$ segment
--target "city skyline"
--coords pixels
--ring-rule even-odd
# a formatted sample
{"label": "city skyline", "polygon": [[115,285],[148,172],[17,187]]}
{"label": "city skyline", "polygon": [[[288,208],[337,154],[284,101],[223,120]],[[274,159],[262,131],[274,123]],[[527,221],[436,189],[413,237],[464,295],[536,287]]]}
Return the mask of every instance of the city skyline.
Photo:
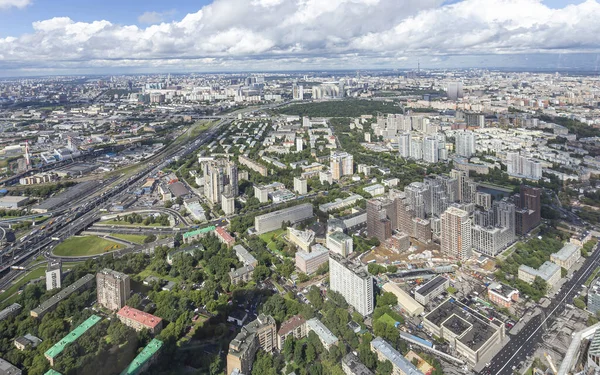
{"label": "city skyline", "polygon": [[[45,1],[1,0],[0,8],[0,76],[174,72],[276,71],[300,69],[415,69],[418,65],[428,69],[451,68],[506,68],[597,71],[599,43],[592,37],[598,27],[594,20],[600,13],[598,0],[578,1],[537,0],[389,1],[360,0],[327,2],[280,0],[257,0],[250,2],[231,0],[204,1],[193,4],[187,1],[165,4],[150,0],[141,5],[107,3],[103,5],[69,6],[69,1],[49,6]],[[118,6],[124,11],[114,12],[114,6]]]}

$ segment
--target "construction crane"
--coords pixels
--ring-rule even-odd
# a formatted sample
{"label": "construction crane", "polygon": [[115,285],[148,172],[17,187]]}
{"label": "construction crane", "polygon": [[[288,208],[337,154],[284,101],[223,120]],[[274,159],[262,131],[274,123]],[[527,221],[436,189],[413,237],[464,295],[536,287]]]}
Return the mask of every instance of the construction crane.
{"label": "construction crane", "polygon": [[557,374],[558,372],[553,362],[551,357],[550,356],[547,352],[544,352],[544,355],[550,366],[554,374]]}

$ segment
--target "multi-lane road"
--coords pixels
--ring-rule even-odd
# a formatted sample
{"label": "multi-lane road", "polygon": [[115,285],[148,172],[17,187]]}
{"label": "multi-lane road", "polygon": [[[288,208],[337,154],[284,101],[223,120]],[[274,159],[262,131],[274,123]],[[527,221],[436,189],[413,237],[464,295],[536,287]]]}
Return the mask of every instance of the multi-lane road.
{"label": "multi-lane road", "polygon": [[557,318],[564,310],[568,304],[572,304],[574,298],[582,288],[587,279],[600,264],[600,252],[597,245],[593,254],[588,257],[582,265],[562,287],[558,293],[551,299],[551,303],[545,308],[540,307],[541,313],[532,317],[516,335],[511,336],[510,340],[496,355],[490,362],[480,373],[483,375],[494,375],[492,374],[504,375],[512,374],[514,370],[520,366],[534,351],[538,344],[542,341],[542,337],[547,327],[550,327]]}

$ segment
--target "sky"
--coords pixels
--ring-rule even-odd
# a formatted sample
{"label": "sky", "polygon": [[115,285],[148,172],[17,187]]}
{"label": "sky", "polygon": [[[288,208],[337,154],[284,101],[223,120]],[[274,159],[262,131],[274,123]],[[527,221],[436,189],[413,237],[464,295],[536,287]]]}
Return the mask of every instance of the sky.
{"label": "sky", "polygon": [[562,70],[575,69],[596,71],[600,66],[600,0],[198,0],[194,1],[122,0],[85,1],[79,0],[0,0],[0,76],[60,74],[81,74],[228,71],[253,71],[416,68],[418,62],[423,69],[486,67]]}

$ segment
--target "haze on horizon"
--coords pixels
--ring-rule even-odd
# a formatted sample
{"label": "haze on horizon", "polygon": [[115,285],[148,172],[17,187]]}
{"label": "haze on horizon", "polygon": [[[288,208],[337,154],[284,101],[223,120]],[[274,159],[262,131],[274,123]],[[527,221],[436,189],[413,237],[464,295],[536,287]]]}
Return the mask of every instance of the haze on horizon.
{"label": "haze on horizon", "polygon": [[600,4],[598,0],[577,1],[545,0],[327,0],[231,0],[162,2],[150,0],[140,4],[123,4],[114,0],[83,5],[71,0],[52,2],[45,0],[0,0],[0,76],[55,74],[129,73],[332,69],[416,68],[418,60],[423,68],[487,67],[597,71],[600,60],[600,22]]}

